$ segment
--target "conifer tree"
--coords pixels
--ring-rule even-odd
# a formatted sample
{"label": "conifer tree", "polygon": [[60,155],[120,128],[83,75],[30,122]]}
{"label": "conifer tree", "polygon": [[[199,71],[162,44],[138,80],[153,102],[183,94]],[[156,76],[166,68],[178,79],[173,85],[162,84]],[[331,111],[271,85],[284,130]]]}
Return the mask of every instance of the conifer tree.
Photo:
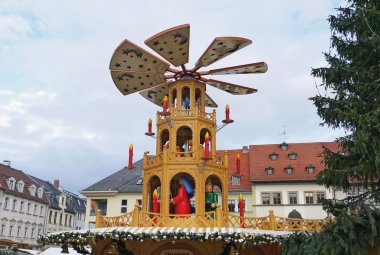
{"label": "conifer tree", "polygon": [[338,8],[336,14],[329,17],[331,33],[329,52],[323,54],[327,62],[326,67],[312,69],[312,75],[322,81],[323,92],[311,98],[317,109],[318,115],[324,120],[322,124],[334,128],[344,128],[346,135],[337,139],[340,146],[340,152],[335,152],[325,149],[324,155],[325,169],[317,177],[317,182],[327,187],[338,188],[347,192],[351,190],[360,190],[360,194],[348,197],[342,201],[330,200],[324,200],[324,208],[333,218],[321,232],[311,234],[305,233],[295,233],[281,241],[283,254],[293,255],[312,254],[338,255],[355,254],[368,254],[368,250],[377,248],[377,253],[380,254],[380,210],[369,202],[380,203],[380,0],[347,0],[346,6]]}
{"label": "conifer tree", "polygon": [[318,177],[318,183],[330,187],[340,188],[346,191],[353,187],[358,187],[365,191],[362,195],[355,198],[358,202],[371,198],[380,203],[380,10],[380,0],[349,0],[346,7],[337,8],[337,14],[329,17],[331,33],[331,39],[330,52],[324,53],[328,66],[312,69],[312,75],[322,80],[323,93],[311,98],[317,108],[318,114],[326,125],[333,128],[344,128],[347,135],[338,139],[341,146],[341,151],[337,153],[327,150],[325,152],[326,169]]}

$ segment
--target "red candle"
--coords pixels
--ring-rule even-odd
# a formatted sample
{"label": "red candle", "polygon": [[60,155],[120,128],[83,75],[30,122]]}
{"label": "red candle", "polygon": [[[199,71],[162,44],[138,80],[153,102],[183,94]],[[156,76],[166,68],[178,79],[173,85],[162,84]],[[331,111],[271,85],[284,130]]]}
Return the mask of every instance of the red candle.
{"label": "red candle", "polygon": [[227,103],[225,110],[226,118],[226,122],[229,122],[230,120],[230,109],[228,104]]}
{"label": "red candle", "polygon": [[240,216],[240,227],[243,228],[244,228],[244,202],[242,194],[240,192],[239,199],[239,204],[238,204]]}
{"label": "red candle", "polygon": [[237,175],[241,176],[240,175],[240,155],[239,152],[236,156],[236,163]]}
{"label": "red candle", "polygon": [[166,95],[163,100],[163,113],[167,113],[168,105],[168,98]]}
{"label": "red candle", "polygon": [[130,144],[129,149],[129,159],[128,168],[132,168],[133,154],[133,146],[134,145]]}
{"label": "red candle", "polygon": [[[157,189],[155,189],[153,193],[153,213],[157,213],[159,212],[159,208],[158,195]],[[157,222],[157,216],[155,215],[153,215],[153,221],[155,225]]]}
{"label": "red candle", "polygon": [[148,123],[148,134],[151,134],[152,132],[152,122],[151,118],[149,118]]}
{"label": "red candle", "polygon": [[205,137],[205,150],[204,154],[205,158],[209,158],[209,134],[210,133],[206,132]]}

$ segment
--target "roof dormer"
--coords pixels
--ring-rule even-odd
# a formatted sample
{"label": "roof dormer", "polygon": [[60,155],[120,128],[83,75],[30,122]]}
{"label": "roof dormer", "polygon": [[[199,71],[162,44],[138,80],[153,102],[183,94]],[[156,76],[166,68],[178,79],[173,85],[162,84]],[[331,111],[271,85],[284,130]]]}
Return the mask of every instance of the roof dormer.
{"label": "roof dormer", "polygon": [[24,188],[25,184],[22,180],[19,180],[17,183],[17,188],[18,192],[23,193]]}
{"label": "roof dormer", "polygon": [[269,154],[269,158],[272,160],[277,160],[278,158],[278,154],[274,152],[270,153],[272,154]]}
{"label": "roof dormer", "polygon": [[41,187],[39,187],[37,191],[37,194],[38,198],[42,198],[43,194],[43,188]]}
{"label": "roof dormer", "polygon": [[315,166],[312,164],[308,164],[310,165],[306,166],[306,172],[309,173],[314,173],[315,169]]}
{"label": "roof dormer", "polygon": [[293,151],[289,153],[288,156],[290,160],[296,160],[297,158],[297,153]]}
{"label": "roof dormer", "polygon": [[288,174],[292,174],[294,169],[291,165],[288,165],[288,166],[284,168],[285,172]]}
{"label": "roof dormer", "polygon": [[274,171],[274,168],[270,166],[268,167],[266,167],[265,170],[266,171],[268,175],[272,175]]}
{"label": "roof dormer", "polygon": [[8,186],[9,189],[13,190],[15,189],[16,179],[14,177],[10,177],[6,182],[7,182]]}
{"label": "roof dormer", "polygon": [[286,151],[288,148],[288,144],[285,142],[284,142],[280,144],[280,147],[282,151]]}
{"label": "roof dormer", "polygon": [[28,188],[31,196],[35,196],[36,190],[36,186],[33,184],[28,187]]}

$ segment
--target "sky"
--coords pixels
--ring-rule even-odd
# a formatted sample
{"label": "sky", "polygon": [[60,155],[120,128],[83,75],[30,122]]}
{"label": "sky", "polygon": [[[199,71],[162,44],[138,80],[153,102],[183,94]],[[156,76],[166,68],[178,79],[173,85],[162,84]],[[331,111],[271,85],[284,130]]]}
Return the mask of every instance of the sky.
{"label": "sky", "polygon": [[289,143],[331,141],[344,134],[342,130],[334,130],[322,125],[315,107],[308,98],[324,92],[324,88],[315,88],[321,82],[310,75],[312,67],[327,66],[322,53],[328,51],[330,31],[327,19],[341,3],[336,0],[307,1],[303,0],[264,1],[250,0],[224,1],[178,1],[150,1],[44,0],[0,0],[0,161],[11,160],[11,166],[39,178],[52,182],[56,178],[64,188],[76,193],[128,165],[128,144],[134,144],[135,161],[141,158],[145,150],[155,154],[155,140],[144,135],[149,117],[153,119],[159,107],[146,100],[137,93],[124,97],[113,84],[108,67],[111,56],[120,42],[126,38],[152,52],[143,42],[152,35],[168,28],[187,23],[191,24],[190,59],[188,66],[192,66],[215,37],[222,36],[237,36],[251,39],[253,44],[215,63],[204,70],[263,61],[268,64],[268,71],[264,74],[217,76],[218,79],[259,89],[257,94],[235,96],[211,87],[207,88],[208,94],[218,103],[217,116],[219,125],[224,117],[224,105],[230,104],[231,118],[236,121],[217,133],[217,149],[237,149],[246,145],[280,143],[285,140]]}

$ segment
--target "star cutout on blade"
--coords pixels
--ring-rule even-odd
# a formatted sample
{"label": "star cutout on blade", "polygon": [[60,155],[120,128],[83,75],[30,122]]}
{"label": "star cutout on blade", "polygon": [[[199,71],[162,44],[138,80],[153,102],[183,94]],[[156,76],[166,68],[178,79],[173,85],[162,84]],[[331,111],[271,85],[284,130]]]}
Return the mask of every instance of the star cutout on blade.
{"label": "star cutout on blade", "polygon": [[115,65],[113,65],[117,68],[120,68],[121,66],[121,64],[119,63],[115,63]]}
{"label": "star cutout on blade", "polygon": [[154,46],[158,46],[160,43],[158,40],[154,42],[153,43]]}

